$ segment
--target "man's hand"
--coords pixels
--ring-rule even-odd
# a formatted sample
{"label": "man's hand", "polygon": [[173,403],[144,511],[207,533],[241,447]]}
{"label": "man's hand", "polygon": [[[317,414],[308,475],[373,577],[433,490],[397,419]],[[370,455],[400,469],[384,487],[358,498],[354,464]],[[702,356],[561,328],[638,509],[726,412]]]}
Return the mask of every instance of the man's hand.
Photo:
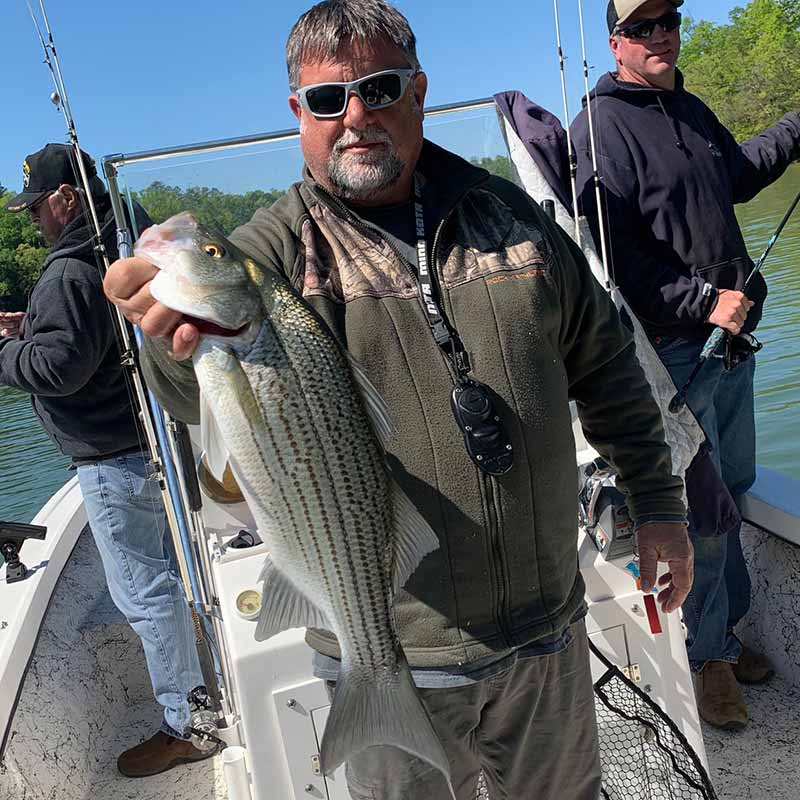
{"label": "man's hand", "polygon": [[754,306],[754,302],[749,299],[740,291],[720,289],[718,293],[717,304],[708,318],[709,322],[726,330],[735,335],[740,333],[750,309]]}
{"label": "man's hand", "polygon": [[684,523],[655,522],[646,524],[639,528],[636,534],[639,558],[639,568],[643,592],[651,592],[656,580],[658,561],[667,563],[670,571],[659,578],[658,583],[662,588],[657,598],[665,613],[675,611],[682,605],[692,586],[693,580],[693,548],[688,535],[687,527]]}
{"label": "man's hand", "polygon": [[159,270],[153,265],[141,258],[120,259],[110,266],[103,283],[104,292],[110,301],[119,307],[125,317],[132,323],[139,326],[144,334],[151,337],[165,338],[171,346],[171,355],[177,360],[183,360],[191,356],[198,342],[198,332],[195,326],[184,321],[181,313],[170,309],[155,300],[150,292],[150,283]]}
{"label": "man's hand", "polygon": [[22,326],[25,316],[25,312],[0,312],[0,336],[4,337],[19,338]]}

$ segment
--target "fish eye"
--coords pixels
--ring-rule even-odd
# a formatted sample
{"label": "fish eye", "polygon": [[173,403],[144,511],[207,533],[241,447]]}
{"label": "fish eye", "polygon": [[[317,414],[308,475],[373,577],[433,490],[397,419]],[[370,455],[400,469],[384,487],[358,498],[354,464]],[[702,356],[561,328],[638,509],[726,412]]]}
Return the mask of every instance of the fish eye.
{"label": "fish eye", "polygon": [[224,249],[221,245],[211,242],[204,244],[203,249],[206,254],[216,259],[222,259],[226,254]]}

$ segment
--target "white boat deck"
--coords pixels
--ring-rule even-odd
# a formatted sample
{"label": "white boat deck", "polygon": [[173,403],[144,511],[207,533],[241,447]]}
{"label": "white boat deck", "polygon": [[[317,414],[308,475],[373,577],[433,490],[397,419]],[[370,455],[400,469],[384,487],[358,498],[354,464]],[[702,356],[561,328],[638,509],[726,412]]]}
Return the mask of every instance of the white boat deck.
{"label": "white boat deck", "polygon": [[744,687],[751,719],[747,728],[740,732],[719,731],[704,724],[703,731],[712,782],[721,800],[797,800],[800,796],[800,757],[797,750],[797,739],[800,728],[800,689],[791,686],[779,677],[775,677],[765,685]]}
{"label": "white boat deck", "polygon": [[[139,641],[110,602],[94,544],[88,534],[80,537],[62,577],[28,672],[8,745],[13,757],[0,764],[0,800],[57,798],[61,800],[92,800],[97,797],[118,800],[228,800],[219,757],[149,778],[130,781],[117,773],[115,763],[118,753],[150,736],[157,728],[159,712],[152,698]],[[703,732],[712,781],[720,800],[800,800],[800,761],[795,743],[800,726],[800,682],[798,678],[796,574],[800,574],[800,549],[797,538],[779,538],[747,525],[743,539],[754,577],[753,625],[743,633],[750,646],[769,650],[783,677],[775,677],[768,684],[745,688],[752,723],[742,732],[721,732],[704,725]],[[799,513],[791,507],[792,530],[798,534]],[[286,800],[286,795],[269,793],[258,800]],[[769,508],[781,510],[785,505],[774,499]],[[780,520],[768,526],[778,532]]]}

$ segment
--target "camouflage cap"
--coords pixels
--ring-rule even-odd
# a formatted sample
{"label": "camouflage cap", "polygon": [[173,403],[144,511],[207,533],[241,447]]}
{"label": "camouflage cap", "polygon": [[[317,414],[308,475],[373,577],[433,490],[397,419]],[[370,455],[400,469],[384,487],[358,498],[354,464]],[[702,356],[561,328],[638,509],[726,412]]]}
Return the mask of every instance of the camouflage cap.
{"label": "camouflage cap", "polygon": [[[612,34],[614,30],[620,23],[624,23],[636,10],[645,4],[649,0],[609,0],[607,11],[608,34]],[[676,8],[682,5],[685,0],[669,0],[674,7]]]}

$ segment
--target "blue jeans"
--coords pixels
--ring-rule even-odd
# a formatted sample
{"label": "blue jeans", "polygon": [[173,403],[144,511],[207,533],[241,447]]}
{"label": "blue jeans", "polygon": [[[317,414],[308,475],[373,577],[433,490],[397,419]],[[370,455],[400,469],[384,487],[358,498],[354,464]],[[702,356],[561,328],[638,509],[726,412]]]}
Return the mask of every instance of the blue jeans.
{"label": "blue jeans", "polygon": [[187,696],[192,689],[204,683],[199,665],[191,616],[177,571],[175,557],[157,481],[147,478],[150,460],[144,453],[132,453],[78,466],[77,471],[90,526],[102,561],[111,598],[141,639],[155,696],[164,709],[162,730],[173,736],[185,737],[190,720],[190,711]]}
{"label": "blue jeans", "polygon": [[[695,574],[693,587],[683,606],[683,612],[688,631],[687,645],[689,660],[693,669],[698,670],[709,660],[737,662],[742,648],[732,630],[749,610],[751,586],[738,529],[725,536],[715,537],[692,537],[695,555]],[[754,356],[730,371],[725,371],[722,358],[712,357],[704,365],[690,388],[687,401],[698,420],[712,448],[712,456],[723,480],[736,503],[755,481]],[[662,337],[655,342],[656,350],[678,388],[682,387],[697,362],[704,343],[676,338]]]}

